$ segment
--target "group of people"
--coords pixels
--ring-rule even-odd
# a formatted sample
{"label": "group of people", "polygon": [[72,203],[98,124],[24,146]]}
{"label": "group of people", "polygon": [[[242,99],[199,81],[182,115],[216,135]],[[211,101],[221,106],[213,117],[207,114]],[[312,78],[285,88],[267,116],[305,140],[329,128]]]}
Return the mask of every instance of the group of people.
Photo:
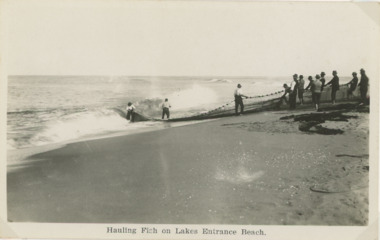
{"label": "group of people", "polygon": [[[131,121],[132,122],[136,121],[135,120],[136,112],[136,107],[130,102],[129,102],[126,108],[127,113],[126,118],[126,119]],[[169,104],[167,97],[164,102],[163,102],[161,106],[162,110],[162,118],[163,120],[166,115],[167,119],[170,119],[170,110],[169,110],[171,107],[170,102]]]}
{"label": "group of people", "polygon": [[[296,108],[297,95],[301,105],[305,103],[303,97],[304,91],[310,89],[312,93],[312,100],[315,107],[317,111],[320,105],[320,101],[321,95],[325,87],[331,85],[331,100],[334,105],[336,101],[336,94],[340,87],[338,74],[335,70],[332,72],[333,78],[327,84],[325,78],[325,73],[323,72],[319,75],[320,74],[315,75],[315,81],[312,76],[308,76],[309,84],[305,89],[304,86],[305,82],[302,75],[299,76],[296,74],[293,75],[293,80],[290,85],[286,84],[283,85],[285,91],[281,98],[288,102],[285,96],[289,94],[289,105],[291,110]],[[348,94],[347,93],[348,98],[352,97],[355,90],[358,85],[360,87],[361,99],[361,104],[366,104],[367,100],[366,96],[368,89],[368,82],[369,80],[365,73],[364,69],[360,69],[361,79],[359,85],[358,83],[357,72],[352,73],[353,79],[346,85],[349,85]]]}
{"label": "group of people", "polygon": [[[312,93],[312,101],[317,111],[319,108],[321,95],[325,87],[331,85],[331,100],[334,105],[336,101],[336,94],[340,87],[338,74],[335,70],[332,72],[333,78],[327,83],[326,83],[324,71],[315,76],[314,80],[312,76],[308,76],[309,84],[305,89],[305,82],[303,75],[293,74],[293,80],[290,85],[286,84],[283,85],[284,89],[284,93],[281,98],[286,102],[289,103],[290,109],[296,109],[297,95],[302,106],[304,103],[303,95],[304,91],[310,89]],[[348,83],[349,87],[347,94],[348,98],[353,97],[353,93],[357,87],[360,87],[361,100],[360,104],[364,104],[368,103],[367,98],[368,84],[369,80],[363,68],[360,71],[361,76],[359,85],[356,71],[352,73],[353,79]],[[248,96],[244,95],[242,89],[242,85],[238,84],[234,92],[235,108],[235,114],[240,115],[243,113],[244,109],[243,97],[248,98]],[[170,120],[170,110],[171,106],[167,99],[167,97],[161,106],[162,110],[162,119],[166,117]],[[126,118],[132,122],[135,122],[135,113],[136,107],[129,101],[127,108],[127,114]],[[289,95],[289,102],[286,98],[286,95]],[[239,106],[240,108],[240,114],[239,111]]]}

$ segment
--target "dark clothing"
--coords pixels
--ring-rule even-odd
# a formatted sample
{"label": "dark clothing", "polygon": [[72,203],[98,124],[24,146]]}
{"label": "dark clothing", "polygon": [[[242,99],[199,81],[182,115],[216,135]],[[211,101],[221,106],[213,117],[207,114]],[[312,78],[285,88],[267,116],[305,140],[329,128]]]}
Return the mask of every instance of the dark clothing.
{"label": "dark clothing", "polygon": [[312,93],[312,100],[314,104],[318,104],[319,106],[320,102],[321,94],[320,92],[318,93],[314,93],[316,92]]}
{"label": "dark clothing", "polygon": [[298,92],[298,96],[299,98],[303,98],[304,90],[302,89],[303,90],[299,89]]}
{"label": "dark clothing", "polygon": [[360,87],[361,99],[363,103],[366,103],[367,101],[366,95],[367,95],[368,88],[368,84],[369,80],[367,76],[364,74],[362,74],[359,85],[358,86]]}
{"label": "dark clothing", "polygon": [[295,109],[296,107],[297,91],[293,91],[290,95],[289,93],[289,99],[290,109]]}
{"label": "dark clothing", "polygon": [[244,106],[242,97],[240,96],[235,95],[235,112],[237,116],[238,114],[238,108],[240,104],[240,114],[242,114],[244,110]]}
{"label": "dark clothing", "polygon": [[355,77],[348,83],[350,86],[350,88],[349,88],[352,93],[356,88],[358,84],[358,79],[359,78]]}
{"label": "dark clothing", "polygon": [[313,82],[313,80],[310,81],[309,79],[309,83],[308,86],[304,89],[307,90],[311,87],[311,86]]}
{"label": "dark clothing", "polygon": [[296,103],[298,90],[299,82],[296,80],[295,79],[291,90],[293,91],[289,94],[289,99],[290,109],[295,109],[296,107]]}
{"label": "dark clothing", "polygon": [[318,79],[317,79],[311,83],[312,100],[314,104],[318,104],[319,105],[320,98],[322,89],[322,82]]}
{"label": "dark clothing", "polygon": [[322,78],[320,80],[322,84],[321,91],[323,91],[325,85],[325,81],[326,82],[324,77],[320,77]]}
{"label": "dark clothing", "polygon": [[332,88],[331,95],[331,100],[334,101],[336,100],[336,92],[339,90],[337,89]]}
{"label": "dark clothing", "polygon": [[358,86],[360,86],[360,89],[368,89],[368,84],[369,80],[367,76],[366,75],[362,75],[361,78],[360,82]]}
{"label": "dark clothing", "polygon": [[334,76],[332,80],[328,83],[327,82],[326,86],[330,84],[332,85],[332,89],[340,90],[339,89],[339,78],[338,76]]}
{"label": "dark clothing", "polygon": [[128,110],[127,114],[126,119],[132,121],[130,122],[134,122],[135,118],[135,112],[132,110]]}
{"label": "dark clothing", "polygon": [[170,117],[170,113],[169,108],[164,107],[163,110],[162,114],[162,118],[163,120],[166,114],[168,120]]}
{"label": "dark clothing", "polygon": [[336,98],[336,93],[339,89],[339,78],[338,76],[334,76],[332,80],[328,83],[326,85],[332,84],[330,85],[332,85],[331,98],[331,99],[334,103]]}
{"label": "dark clothing", "polygon": [[292,109],[296,109],[297,103],[297,92],[294,92],[290,94],[289,97],[289,108]]}
{"label": "dark clothing", "polygon": [[361,100],[364,104],[367,100],[367,96],[366,98],[367,92],[367,90],[364,90],[360,89],[361,96]]}

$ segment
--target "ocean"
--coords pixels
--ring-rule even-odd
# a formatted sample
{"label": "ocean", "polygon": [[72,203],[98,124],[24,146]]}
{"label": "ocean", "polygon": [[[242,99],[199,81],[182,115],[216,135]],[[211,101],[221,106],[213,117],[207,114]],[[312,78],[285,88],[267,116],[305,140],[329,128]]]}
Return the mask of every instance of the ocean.
{"label": "ocean", "polygon": [[[94,138],[117,133],[126,133],[140,128],[157,127],[166,123],[160,122],[149,122],[131,123],[122,117],[115,109],[125,109],[128,102],[132,102],[139,113],[155,118],[161,118],[161,105],[166,97],[171,105],[171,118],[189,116],[208,111],[227,103],[233,101],[233,93],[238,83],[242,84],[244,94],[250,96],[264,95],[283,90],[282,83],[291,83],[291,77],[164,77],[135,77],[113,76],[9,76],[8,81],[7,139],[7,149],[20,149],[65,142],[71,142],[90,137]],[[350,78],[341,78],[341,84],[350,80]]]}

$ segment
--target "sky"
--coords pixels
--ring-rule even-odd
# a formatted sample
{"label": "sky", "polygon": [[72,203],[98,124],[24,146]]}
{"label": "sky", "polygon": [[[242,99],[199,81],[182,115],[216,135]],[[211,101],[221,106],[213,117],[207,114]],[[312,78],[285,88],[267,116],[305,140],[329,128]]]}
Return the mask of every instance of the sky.
{"label": "sky", "polygon": [[6,32],[6,68],[9,75],[124,75],[165,76],[286,76],[295,73],[309,75],[323,71],[331,74],[331,70],[337,70],[340,75],[349,76],[354,71],[364,68],[370,73],[379,75],[373,64],[380,62],[375,50],[379,36],[379,4],[331,3],[226,2],[178,1],[98,1],[76,0],[56,1],[15,0],[7,2],[5,18]]}

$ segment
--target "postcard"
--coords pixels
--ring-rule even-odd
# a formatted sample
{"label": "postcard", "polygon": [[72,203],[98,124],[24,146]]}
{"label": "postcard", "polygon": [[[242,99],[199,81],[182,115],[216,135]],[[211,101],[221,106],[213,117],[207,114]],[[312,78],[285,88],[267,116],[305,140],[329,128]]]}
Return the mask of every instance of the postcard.
{"label": "postcard", "polygon": [[1,71],[1,133],[0,148],[1,178],[0,237],[7,239],[214,239],[374,239],[378,236],[379,99],[380,3],[337,2],[178,1],[22,0],[3,0],[1,4]]}

